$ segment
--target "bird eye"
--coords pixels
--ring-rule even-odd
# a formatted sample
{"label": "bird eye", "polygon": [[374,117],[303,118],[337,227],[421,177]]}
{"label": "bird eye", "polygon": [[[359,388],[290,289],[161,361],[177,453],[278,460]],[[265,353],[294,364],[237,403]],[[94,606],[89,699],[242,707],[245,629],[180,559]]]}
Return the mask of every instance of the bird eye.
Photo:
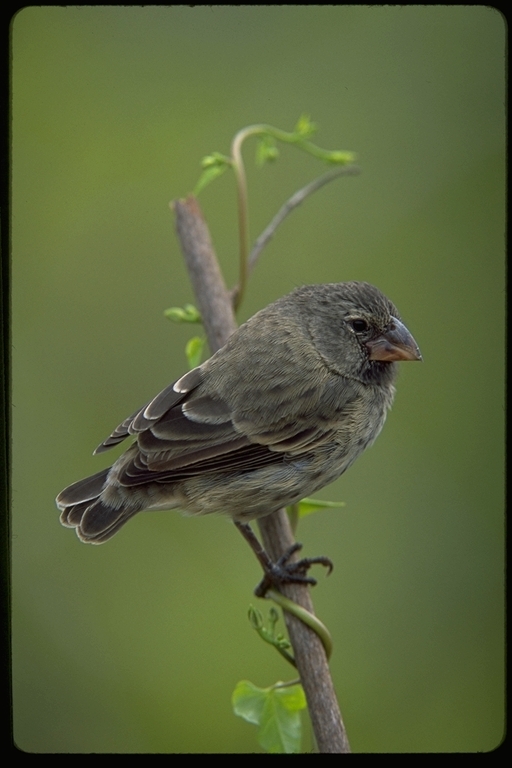
{"label": "bird eye", "polygon": [[368,330],[368,324],[365,319],[356,318],[349,321],[353,329],[356,333],[362,333]]}

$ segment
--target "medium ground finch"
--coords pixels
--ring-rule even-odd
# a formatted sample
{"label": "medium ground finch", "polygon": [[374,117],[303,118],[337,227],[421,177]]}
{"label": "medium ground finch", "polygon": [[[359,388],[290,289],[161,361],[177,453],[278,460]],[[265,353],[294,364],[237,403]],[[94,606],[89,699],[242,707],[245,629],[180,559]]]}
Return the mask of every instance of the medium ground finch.
{"label": "medium ground finch", "polygon": [[395,306],[376,288],[367,283],[349,282],[300,287],[259,312],[232,334],[226,345],[200,366],[185,374],[119,425],[95,451],[101,453],[132,435],[136,440],[112,466],[67,487],[56,497],[63,525],[74,528],[82,541],[99,545],[110,538],[138,511],[177,508],[192,516],[223,512],[242,524],[300,500],[338,478],[378,436],[393,400],[397,361],[422,360],[417,344],[402,322]]}

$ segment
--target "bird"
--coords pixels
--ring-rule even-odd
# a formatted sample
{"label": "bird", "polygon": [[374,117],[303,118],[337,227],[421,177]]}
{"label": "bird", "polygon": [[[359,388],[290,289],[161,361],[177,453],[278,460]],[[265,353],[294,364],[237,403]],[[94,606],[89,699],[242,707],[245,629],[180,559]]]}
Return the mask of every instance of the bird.
{"label": "bird", "polygon": [[224,512],[242,529],[248,522],[298,502],[337,479],[378,436],[394,399],[398,362],[423,360],[418,345],[402,321],[395,305],[377,288],[368,283],[353,281],[300,286],[255,314],[232,334],[225,345],[200,365],[187,372],[126,419],[93,452],[98,455],[132,436],[135,440],[111,466],[65,488],[56,498],[62,525],[74,529],[82,542],[96,544],[107,542],[134,515],[145,510],[178,509],[190,516]]}

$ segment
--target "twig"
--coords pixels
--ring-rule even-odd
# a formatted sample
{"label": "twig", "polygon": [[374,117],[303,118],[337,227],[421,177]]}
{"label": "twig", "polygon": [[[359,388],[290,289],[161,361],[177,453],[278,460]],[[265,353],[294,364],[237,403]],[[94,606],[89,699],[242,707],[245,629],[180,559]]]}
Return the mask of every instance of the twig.
{"label": "twig", "polygon": [[238,307],[244,293],[248,276],[248,256],[249,240],[247,200],[247,187],[245,169],[242,157],[241,150],[242,144],[246,137],[251,134],[253,127],[251,126],[236,134],[233,140],[231,150],[233,162],[233,167],[237,180],[238,214],[239,248],[239,278],[238,289],[232,298],[235,309]]}
{"label": "twig", "polygon": [[[175,213],[177,230],[188,271],[191,279],[212,353],[225,343],[236,327],[231,299],[223,280],[213,248],[208,228],[195,198],[191,196],[185,200],[175,201],[171,206]],[[296,618],[284,612],[296,663],[305,692],[319,753],[341,753],[350,751],[322,642],[316,633]],[[293,544],[294,540],[286,512],[281,510],[258,521],[265,549],[275,561]],[[302,585],[284,585],[283,594],[313,614],[313,607],[307,587]]]}
{"label": "twig", "polygon": [[[297,207],[309,196],[328,183],[343,175],[357,175],[361,172],[359,166],[353,165],[349,165],[336,168],[315,179],[304,187],[292,195],[283,205],[268,225],[256,240],[247,260],[246,279],[252,271],[262,251],[275,233],[278,227],[289,214]],[[240,283],[232,289],[231,294],[235,301],[240,291]]]}
{"label": "twig", "polygon": [[252,271],[261,252],[268,242],[273,236],[277,228],[291,211],[298,206],[310,195],[328,183],[343,175],[358,175],[361,169],[355,165],[350,165],[337,168],[328,172],[317,178],[304,187],[293,194],[284,204],[269,224],[257,239],[249,255],[248,262],[248,271]]}
{"label": "twig", "polygon": [[332,638],[326,626],[311,612],[304,609],[296,603],[284,596],[284,594],[273,589],[269,589],[264,597],[271,599],[284,610],[292,614],[298,618],[304,623],[311,627],[321,640],[328,660],[332,653],[333,647]]}
{"label": "twig", "polygon": [[[251,136],[267,137],[273,141],[279,141],[293,145],[300,149],[325,162],[346,165],[353,162],[354,156],[353,152],[325,150],[311,142],[308,138],[315,132],[316,128],[310,121],[308,116],[302,115],[294,131],[287,132],[266,124],[258,124],[247,126],[236,133],[232,141],[230,158],[222,158],[223,164],[226,162],[232,166],[237,180],[239,248],[239,258],[240,262],[238,287],[232,292],[234,307],[238,309],[244,294],[250,269],[249,260],[249,235],[246,176],[241,150],[243,142]],[[326,179],[320,185],[330,180],[328,174]]]}

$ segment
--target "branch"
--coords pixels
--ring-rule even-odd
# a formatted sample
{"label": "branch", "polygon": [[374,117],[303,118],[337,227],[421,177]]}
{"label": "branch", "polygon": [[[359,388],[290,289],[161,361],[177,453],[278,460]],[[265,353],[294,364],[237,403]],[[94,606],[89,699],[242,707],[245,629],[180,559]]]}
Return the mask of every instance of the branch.
{"label": "branch", "polygon": [[212,354],[225,344],[230,335],[236,330],[237,325],[229,293],[226,287],[213,247],[210,234],[198,203],[192,195],[185,200],[175,201],[169,205],[175,214],[177,231],[186,264],[210,348]]}
{"label": "branch", "polygon": [[[170,205],[175,214],[177,230],[186,264],[194,290],[212,353],[224,345],[236,326],[230,295],[226,288],[213,248],[209,231],[196,199],[191,196],[185,200],[176,201]],[[297,667],[305,693],[319,753],[341,753],[350,751],[324,649],[318,635],[299,620],[285,612],[285,617]],[[285,511],[281,510],[258,521],[265,549],[275,561],[295,540]],[[307,586],[290,584],[282,587],[283,594],[313,613],[312,603]]]}
{"label": "branch", "polygon": [[[283,612],[293,648],[295,661],[305,691],[310,716],[319,753],[347,753],[351,751],[336,696],[324,647],[318,635],[304,623],[291,614]],[[295,542],[286,511],[282,509],[258,521],[265,549],[274,561]],[[284,595],[310,612],[315,613],[308,586],[296,584],[283,584],[280,589]]]}

